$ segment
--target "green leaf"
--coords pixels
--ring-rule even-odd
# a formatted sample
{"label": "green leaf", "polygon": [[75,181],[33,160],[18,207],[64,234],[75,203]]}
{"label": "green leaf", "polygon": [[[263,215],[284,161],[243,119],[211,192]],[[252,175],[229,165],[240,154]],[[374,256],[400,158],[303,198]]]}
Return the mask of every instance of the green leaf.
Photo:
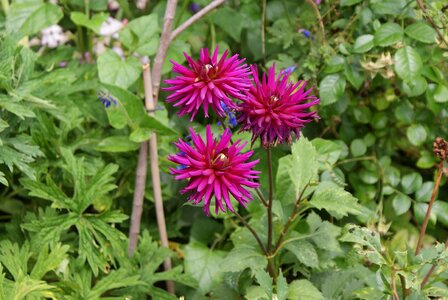
{"label": "green leaf", "polygon": [[354,44],[352,50],[354,53],[364,53],[372,49],[374,45],[373,39],[374,41],[374,36],[369,34],[365,34],[367,35],[362,35],[360,36],[356,39]]}
{"label": "green leaf", "polygon": [[114,97],[117,101],[118,105],[117,104],[118,109],[124,108],[119,112],[125,115],[123,118],[126,118],[129,125],[134,129],[142,128],[152,130],[164,135],[176,135],[177,133],[172,129],[168,127],[154,117],[148,115],[145,110],[142,99],[140,99],[136,96],[128,91],[116,86],[103,84],[104,86]]}
{"label": "green leaf", "polygon": [[[423,203],[419,202],[414,204],[413,209],[414,215],[416,219],[419,224],[422,224],[425,218],[426,213],[428,209],[428,203]],[[429,221],[430,224],[435,225],[437,221],[437,212],[433,209],[432,209],[430,214]]]}
{"label": "green leaf", "polygon": [[272,279],[268,273],[263,269],[260,269],[255,272],[255,277],[257,281],[260,285],[268,297],[268,299],[272,299],[273,288],[272,283]]}
{"label": "green leaf", "polygon": [[374,3],[372,3],[372,8],[374,13],[380,15],[400,15],[407,4],[407,1],[403,0],[382,0]]}
{"label": "green leaf", "polygon": [[420,76],[415,79],[416,80],[411,82],[407,82],[403,81],[403,90],[408,96],[413,97],[419,96],[423,94],[426,90],[428,85],[426,79],[422,76]]}
{"label": "green leaf", "polygon": [[125,270],[122,268],[116,271],[112,271],[105,277],[98,281],[95,285],[89,292],[85,298],[92,299],[101,299],[101,296],[107,292],[107,291],[119,288],[140,285],[145,284],[139,280],[139,276],[137,275],[132,276]]}
{"label": "green leaf", "polygon": [[414,124],[409,127],[408,127],[406,132],[408,140],[414,145],[417,146],[421,145],[426,141],[427,137],[427,133],[425,127],[419,124]]}
{"label": "green leaf", "polygon": [[406,46],[400,49],[395,53],[394,58],[394,62],[395,70],[399,77],[405,81],[410,82],[417,79],[420,76],[422,68],[422,62],[420,56],[416,50],[410,46]]}
{"label": "green leaf", "polygon": [[357,203],[357,199],[348,192],[342,188],[332,182],[326,181],[319,184],[310,202],[310,204],[320,210],[323,209],[327,210],[331,215],[338,219],[339,219],[350,214],[358,215],[361,214],[361,206]]}
{"label": "green leaf", "polygon": [[99,78],[102,83],[108,84],[120,87],[126,89],[131,85],[140,77],[141,73],[141,65],[138,60],[134,57],[130,57],[124,60],[116,53],[110,49],[98,56],[98,68]]}
{"label": "green leaf", "polygon": [[277,298],[279,300],[286,300],[287,298],[288,288],[288,284],[281,270],[279,270],[279,275],[278,275],[276,288]]}
{"label": "green leaf", "polygon": [[304,192],[305,186],[306,186],[318,180],[318,170],[317,153],[314,147],[307,138],[301,136],[299,140],[294,143],[291,148],[292,154],[292,163],[289,170],[290,175],[292,182],[295,187],[295,192],[296,196]]}
{"label": "green leaf", "polygon": [[222,275],[222,268],[229,264],[224,258],[227,252],[216,250],[211,250],[204,245],[197,243],[193,243],[185,246],[185,269],[192,277],[196,279],[199,285],[199,290],[203,294],[208,293],[212,288],[214,283],[220,282]]}
{"label": "green leaf", "polygon": [[309,227],[309,232],[308,236],[313,243],[317,246],[317,248],[336,253],[340,253],[341,251],[337,238],[340,234],[341,230],[339,227],[332,224],[327,221],[323,221],[315,212],[311,212],[307,217],[306,222]]}
{"label": "green leaf", "polygon": [[225,7],[218,10],[211,20],[217,25],[226,33],[233,39],[237,42],[240,42],[241,33],[244,24],[243,20],[237,12],[226,5]]}
{"label": "green leaf", "polygon": [[417,191],[417,190],[421,188],[422,184],[422,177],[419,173],[413,172],[403,176],[401,180],[401,183],[403,190],[406,194],[410,194]]}
{"label": "green leaf", "polygon": [[120,40],[126,48],[128,48],[131,52],[135,52],[141,55],[145,55],[150,56],[154,55],[157,51],[159,40],[159,35],[160,29],[157,18],[158,18],[157,14],[152,14],[140,17],[133,20],[120,32]]}
{"label": "green leaf", "polygon": [[353,156],[357,157],[361,156],[365,154],[367,150],[367,148],[363,139],[355,139],[351,142],[350,146],[350,150]]}
{"label": "green leaf", "polygon": [[340,3],[340,4],[342,7],[345,6],[351,6],[361,2],[363,0],[341,0]]}
{"label": "green leaf", "polygon": [[226,263],[220,268],[224,272],[241,272],[249,267],[253,272],[257,270],[266,268],[267,262],[266,256],[262,254],[257,250],[250,246],[243,245],[234,248],[230,251],[225,259]]}
{"label": "green leaf", "polygon": [[312,268],[317,268],[319,264],[319,261],[317,252],[312,244],[306,240],[298,240],[285,244],[284,248],[294,254],[299,261],[306,266]]}
{"label": "green leaf", "polygon": [[358,252],[365,257],[375,264],[380,265],[386,264],[386,261],[382,254],[382,247],[380,237],[378,233],[371,231],[367,228],[352,224],[349,224],[344,227],[344,232],[340,238],[340,241],[349,242],[355,243],[364,246],[364,248],[359,248]]}
{"label": "green leaf", "polygon": [[61,8],[56,5],[48,3],[43,3],[40,1],[35,1],[31,2],[16,2],[11,5],[8,14],[6,25],[8,31],[15,33],[19,32],[24,36],[36,33],[45,28],[57,23],[63,16]]}
{"label": "green leaf", "polygon": [[344,78],[338,74],[333,74],[325,77],[320,83],[319,88],[319,92],[321,101],[320,105],[325,106],[337,102],[341,98],[344,93],[346,82]]}
{"label": "green leaf", "polygon": [[186,61],[186,59],[184,55],[184,51],[187,55],[191,55],[191,48],[190,44],[186,43],[186,42],[179,39],[177,39],[172,42],[168,50],[164,65],[162,70],[162,74],[166,74],[172,70],[172,63],[169,61],[174,61],[180,64],[181,64]]}
{"label": "green leaf", "polygon": [[406,195],[402,193],[397,192],[394,197],[392,201],[392,205],[397,215],[399,215],[403,214],[407,212],[411,206],[412,202],[412,199]]}
{"label": "green leaf", "polygon": [[406,27],[405,32],[406,35],[414,39],[423,43],[427,43],[430,44],[435,43],[435,42],[437,35],[436,31],[429,25],[425,22],[417,22]]}
{"label": "green leaf", "polygon": [[[326,169],[330,166],[332,166],[336,163],[340,156],[342,152],[341,145],[333,141],[321,139],[322,138],[316,138],[311,141],[311,143],[317,151],[318,156],[317,157],[319,163],[322,170]],[[280,166],[279,169],[280,172]]]}
{"label": "green leaf", "polygon": [[98,34],[99,34],[100,28],[103,23],[107,20],[108,16],[108,15],[103,13],[95,14],[90,18],[85,14],[81,12],[71,12],[70,17],[71,19],[76,25],[88,28]]}
{"label": "green leaf", "polygon": [[448,102],[448,88],[446,85],[438,84],[435,89],[434,91],[433,98],[434,96],[434,101],[438,103],[444,103]]}
{"label": "green leaf", "polygon": [[345,66],[344,73],[345,76],[350,83],[355,89],[359,90],[359,89],[362,85],[363,81],[364,83],[365,78],[364,74],[359,72],[358,68],[357,68],[353,65],[346,64]]}
{"label": "green leaf", "polygon": [[290,204],[295,203],[297,197],[296,188],[292,180],[292,176],[290,175],[291,169],[293,163],[293,159],[291,155],[287,155],[279,159],[279,165],[277,170],[276,183],[276,197],[283,203],[288,203]]}
{"label": "green leaf", "polygon": [[302,280],[295,280],[293,281],[289,284],[288,293],[287,299],[294,300],[323,300],[325,299],[321,292],[309,281],[305,279],[300,279]]}
{"label": "green leaf", "polygon": [[403,36],[403,32],[402,27],[395,23],[385,23],[376,31],[375,36],[375,40],[374,38],[375,45],[383,47],[390,46],[402,40]]}
{"label": "green leaf", "polygon": [[431,198],[434,187],[434,182],[430,181],[423,183],[421,187],[416,191],[415,196],[415,200],[419,202],[429,202]]}
{"label": "green leaf", "polygon": [[443,201],[435,201],[433,207],[433,211],[435,212],[437,216],[437,220],[443,224],[443,225],[448,226],[448,203]]}
{"label": "green leaf", "polygon": [[131,141],[130,142],[129,137],[125,136],[112,136],[104,139],[100,142],[99,142],[95,148],[95,150],[103,152],[128,152],[133,151],[139,148],[139,144]]}

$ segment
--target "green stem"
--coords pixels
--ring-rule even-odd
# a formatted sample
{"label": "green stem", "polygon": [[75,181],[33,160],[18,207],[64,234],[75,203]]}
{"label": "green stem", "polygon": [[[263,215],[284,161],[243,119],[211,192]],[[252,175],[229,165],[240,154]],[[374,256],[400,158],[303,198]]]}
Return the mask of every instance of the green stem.
{"label": "green stem", "polygon": [[272,212],[273,200],[273,178],[272,161],[271,148],[269,147],[266,149],[267,153],[268,172],[269,180],[269,195],[267,211],[268,211],[268,231],[267,252],[269,253],[268,260],[268,270],[270,275],[273,279],[274,283],[276,283],[276,279],[277,277],[274,259],[276,257],[271,255],[271,251],[273,235],[273,216]]}
{"label": "green stem", "polygon": [[266,56],[265,37],[266,18],[266,0],[262,0],[262,9],[261,28],[261,44],[262,58],[263,66],[265,69],[266,65]]}
{"label": "green stem", "polygon": [[5,13],[5,15],[7,15],[9,10],[9,0],[1,0],[2,8]]}
{"label": "green stem", "polygon": [[273,178],[272,163],[272,159],[271,150],[269,146],[266,150],[267,152],[268,173],[269,179],[269,188],[268,209],[268,237],[267,248],[268,252],[270,252],[272,244],[273,226],[273,217],[272,213],[273,199]]}
{"label": "green stem", "polygon": [[252,234],[256,240],[264,254],[267,255],[268,255],[268,253],[261,240],[257,233],[252,227],[242,216],[237,213],[239,212],[234,211],[234,213],[246,227]]}
{"label": "green stem", "polygon": [[186,10],[190,2],[190,0],[185,0],[184,2],[183,0],[182,8],[181,6],[180,12],[175,22],[174,27],[175,28],[177,28],[180,24],[182,17]]}

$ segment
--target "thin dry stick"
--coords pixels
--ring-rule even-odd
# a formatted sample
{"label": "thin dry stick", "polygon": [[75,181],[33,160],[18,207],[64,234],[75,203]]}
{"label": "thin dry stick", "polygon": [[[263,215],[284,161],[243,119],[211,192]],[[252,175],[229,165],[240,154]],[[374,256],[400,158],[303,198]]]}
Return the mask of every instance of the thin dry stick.
{"label": "thin dry stick", "polygon": [[158,101],[158,96],[162,74],[163,65],[166,57],[167,52],[171,42],[171,37],[172,25],[174,18],[177,4],[177,0],[168,0],[165,12],[164,21],[159,47],[155,58],[152,73],[152,82],[153,96],[155,107]]}
{"label": "thin dry stick", "polygon": [[266,63],[266,54],[265,39],[265,35],[266,17],[266,0],[262,0],[262,8],[261,27],[261,48],[263,63],[263,67],[265,67]]}
{"label": "thin dry stick", "polygon": [[319,24],[322,37],[321,40],[322,45],[326,44],[325,43],[325,33],[323,20],[320,13],[319,9],[316,3],[312,0],[305,0],[313,9],[315,12],[317,16]]}
{"label": "thin dry stick", "polygon": [[418,241],[415,252],[415,255],[418,255],[422,245],[423,239],[429,220],[432,207],[434,203],[437,192],[439,188],[440,183],[443,171],[443,162],[442,160],[438,167],[438,172],[437,177],[433,191],[431,197],[427,211],[425,217],[420,233]]}
{"label": "thin dry stick", "polygon": [[173,40],[181,33],[194,23],[207,14],[225,2],[227,0],[214,0],[206,6],[191,17],[177,28],[171,33],[171,41]]}
{"label": "thin dry stick", "polygon": [[[156,214],[161,244],[164,247],[169,247],[168,239],[165,220],[161,187],[159,166],[158,163],[157,138],[156,133],[152,133],[149,142],[149,150],[152,180],[155,206],[156,210]],[[149,58],[145,57],[142,59],[143,69],[143,75],[145,98],[145,106],[149,115],[154,115],[155,106],[152,89]],[[174,294],[174,283],[171,281],[166,281],[167,289],[170,293]],[[171,259],[167,258],[164,262],[164,266],[165,270],[171,270]]]}
{"label": "thin dry stick", "polygon": [[422,11],[423,12],[423,16],[431,25],[435,30],[441,40],[448,46],[448,42],[445,38],[442,32],[440,32],[440,31],[432,18],[426,14],[426,10],[424,2],[421,0],[416,0],[417,4]]}
{"label": "thin dry stick", "polygon": [[[421,289],[423,289],[427,282],[428,282],[430,277],[435,270],[437,266],[437,265],[434,264],[428,272],[424,278],[421,284]],[[445,242],[445,249],[448,249],[448,238]]]}
{"label": "thin dry stick", "polygon": [[147,172],[148,145],[146,141],[141,143],[140,148],[136,173],[135,186],[133,200],[133,205],[131,219],[131,223],[129,232],[129,236],[128,255],[132,256],[134,252],[137,245],[140,231],[141,216],[142,214],[145,189]]}

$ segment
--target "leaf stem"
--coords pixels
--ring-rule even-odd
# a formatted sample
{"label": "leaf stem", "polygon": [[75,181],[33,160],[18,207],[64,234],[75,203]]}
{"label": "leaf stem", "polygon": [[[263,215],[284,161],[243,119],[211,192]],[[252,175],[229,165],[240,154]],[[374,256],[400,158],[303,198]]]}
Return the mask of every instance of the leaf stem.
{"label": "leaf stem", "polygon": [[415,255],[418,255],[422,245],[423,240],[429,220],[431,211],[438,191],[441,179],[443,172],[443,161],[441,161],[438,167],[438,172],[437,177],[433,191],[431,197],[428,208],[426,212],[425,218],[422,226],[417,244],[415,252]]}
{"label": "leaf stem", "polygon": [[273,180],[272,159],[271,150],[270,146],[266,149],[267,155],[268,170],[269,182],[269,189],[268,208],[267,206],[268,214],[268,235],[267,248],[268,252],[270,252],[272,244],[273,232],[273,217],[272,213],[273,199]]}
{"label": "leaf stem", "polygon": [[253,228],[238,212],[234,211],[233,213],[234,213],[252,234],[258,243],[260,247],[260,248],[267,257],[268,255],[268,253],[260,238],[257,233]]}
{"label": "leaf stem", "polygon": [[266,50],[265,41],[266,21],[266,0],[262,0],[262,6],[261,25],[261,44],[262,60],[263,66],[265,69],[266,65]]}
{"label": "leaf stem", "polygon": [[280,235],[274,248],[273,254],[277,252],[290,226],[297,216],[299,207],[303,196],[309,185],[309,184],[310,183],[306,184],[296,200],[296,203],[292,212]]}
{"label": "leaf stem", "polygon": [[[435,270],[437,266],[436,264],[433,264],[431,268],[425,276],[420,286],[421,289],[423,289],[426,284],[429,280],[432,274]],[[448,238],[445,242],[445,249],[448,249]]]}

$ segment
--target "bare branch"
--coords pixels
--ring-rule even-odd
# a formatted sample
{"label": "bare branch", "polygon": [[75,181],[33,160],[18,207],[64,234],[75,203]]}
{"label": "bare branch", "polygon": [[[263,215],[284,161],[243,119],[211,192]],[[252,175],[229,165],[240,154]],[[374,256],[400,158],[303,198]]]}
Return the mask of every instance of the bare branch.
{"label": "bare branch", "polygon": [[191,17],[177,28],[171,33],[171,41],[173,40],[181,33],[194,23],[207,14],[225,2],[225,0],[214,0],[198,12]]}
{"label": "bare branch", "polygon": [[152,84],[154,104],[157,105],[159,91],[162,74],[163,65],[166,57],[167,52],[171,42],[171,35],[172,25],[174,18],[177,4],[177,0],[168,0],[165,12],[164,21],[159,47],[156,56],[154,60],[154,64],[152,72]]}
{"label": "bare branch", "polygon": [[141,143],[138,160],[138,162],[135,179],[135,186],[133,198],[133,202],[131,220],[129,235],[128,255],[132,256],[134,252],[137,245],[140,231],[141,216],[142,214],[145,189],[147,172],[148,147],[148,143],[146,141]]}

